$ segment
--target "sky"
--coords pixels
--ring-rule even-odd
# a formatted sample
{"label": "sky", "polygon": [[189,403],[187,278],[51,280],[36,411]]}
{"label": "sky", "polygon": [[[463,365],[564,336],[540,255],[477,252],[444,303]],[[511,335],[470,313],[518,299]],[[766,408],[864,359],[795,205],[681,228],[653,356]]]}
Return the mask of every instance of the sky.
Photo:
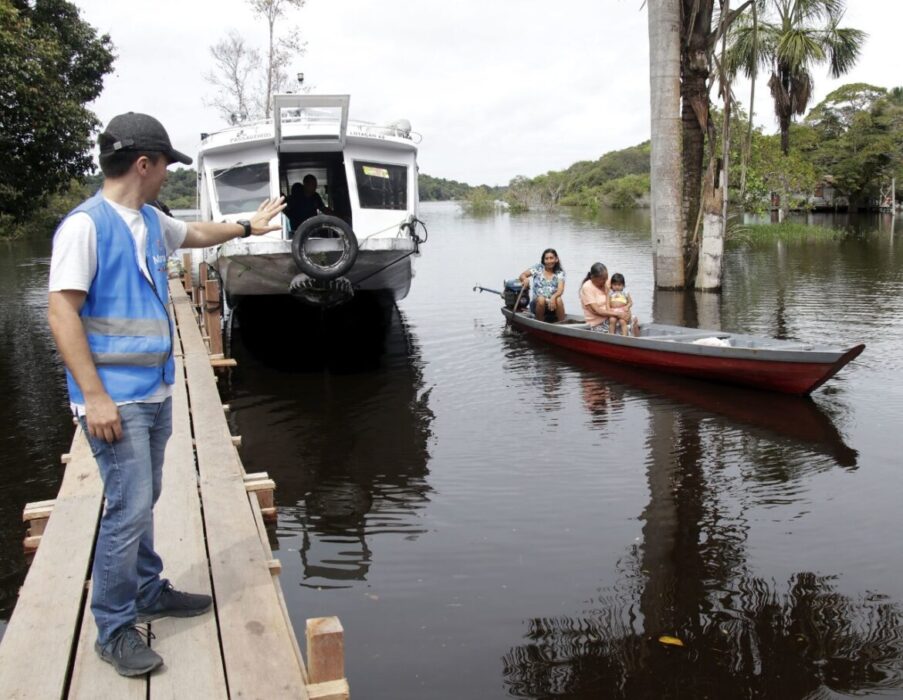
{"label": "sky", "polygon": [[[517,175],[533,177],[649,139],[649,71],[647,11],[642,0],[309,0],[281,21],[286,29],[296,28],[307,47],[291,72],[304,72],[306,85],[316,94],[350,94],[350,118],[380,123],[406,118],[422,138],[418,159],[422,173],[472,184],[504,185]],[[266,22],[253,16],[245,0],[74,0],[84,19],[113,40],[117,57],[113,73],[106,77],[102,95],[91,107],[103,124],[122,111],[151,113],[165,124],[175,148],[195,157],[202,133],[226,126],[214,108],[204,105],[216,92],[203,76],[214,68],[209,48],[232,30],[238,30],[252,46],[266,47]],[[821,67],[816,68],[813,106],[835,88],[854,81],[889,87],[903,84],[896,60],[903,24],[903,0],[848,0],[844,24],[870,34],[856,68],[836,81]],[[758,81],[755,120],[771,134],[777,130],[765,80]],[[743,104],[749,103],[749,82],[737,81],[734,93]]]}

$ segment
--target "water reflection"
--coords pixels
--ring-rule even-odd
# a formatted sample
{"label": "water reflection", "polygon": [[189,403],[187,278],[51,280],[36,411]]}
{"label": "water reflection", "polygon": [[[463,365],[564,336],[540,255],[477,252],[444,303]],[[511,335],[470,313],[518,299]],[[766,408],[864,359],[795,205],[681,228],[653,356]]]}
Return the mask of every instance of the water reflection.
{"label": "water reflection", "polygon": [[[591,602],[589,609],[577,614],[528,620],[525,641],[509,649],[502,661],[508,694],[524,698],[823,697],[830,693],[861,693],[899,687],[903,674],[903,608],[875,593],[854,597],[837,592],[833,577],[801,570],[782,584],[752,575],[746,551],[749,527],[742,498],[734,498],[726,461],[718,454],[718,435],[705,430],[700,417],[649,401],[649,421],[645,446],[649,500],[643,514],[642,539],[620,560],[620,583]],[[677,637],[684,646],[664,645],[662,635]]]}
{"label": "water reflection", "polygon": [[[798,397],[674,376],[590,357],[566,349],[530,341],[516,332],[505,335],[506,354],[512,361],[509,370],[516,371],[525,366],[533,366],[538,388],[552,386],[554,405],[560,402],[563,390],[561,376],[566,371],[579,370],[583,402],[593,427],[600,427],[620,411],[626,402],[652,402],[681,415],[692,414],[712,425],[728,449],[739,456],[745,456],[749,474],[766,481],[784,481],[835,466],[854,469],[858,462],[858,451],[848,445],[830,413],[842,414],[844,410],[835,399],[831,408],[824,408],[810,397]],[[763,437],[767,444],[763,447],[775,453],[770,459],[749,460],[756,446],[752,444],[755,437]],[[811,453],[828,458],[813,461]]]}
{"label": "water reflection", "polygon": [[67,451],[73,431],[61,364],[54,350],[46,320],[47,278],[49,267],[49,240],[10,242],[0,241],[0,398],[0,426],[4,427],[0,439],[0,622],[9,617],[28,566],[22,551],[23,526],[22,511],[27,502],[54,498],[62,473],[58,455]]}
{"label": "water reflection", "polygon": [[[702,418],[715,421],[720,435],[742,434],[752,428],[767,439],[780,442],[792,450],[802,447],[826,456],[839,467],[852,468],[857,466],[858,451],[847,445],[827,411],[809,397],[788,396],[667,375],[587,357],[564,349],[551,348],[547,351],[584,372],[582,383],[587,412],[595,419],[599,412],[599,397],[614,395],[620,399],[626,392],[632,400],[640,398],[661,403],[662,397],[669,400],[668,409],[680,414],[695,413]],[[820,465],[810,460],[801,460],[808,473]],[[786,460],[781,466],[789,466]]]}
{"label": "water reflection", "polygon": [[526,643],[511,649],[502,662],[509,695],[522,698],[794,698],[824,698],[839,694],[881,693],[898,689],[903,670],[901,629],[903,614],[900,607],[877,596],[854,598],[837,593],[830,577],[801,572],[782,585],[756,578],[741,578],[731,596],[731,611],[707,600],[691,633],[683,635],[684,648],[664,646],[646,630],[629,600],[599,600],[603,606],[580,617],[537,618],[529,621]]}
{"label": "water reflection", "polygon": [[341,587],[366,579],[373,559],[371,540],[388,534],[415,538],[425,531],[418,518],[428,502],[431,489],[426,478],[433,415],[429,407],[429,389],[424,389],[418,344],[397,308],[389,305],[378,337],[364,337],[364,322],[342,322],[348,333],[330,336],[330,343],[354,349],[330,357],[326,367],[310,359],[295,362],[293,373],[286,372],[281,355],[278,369],[251,354],[240,337],[234,348],[240,364],[228,392],[238,432],[249,437],[243,449],[247,471],[266,471],[276,480],[279,509],[278,534],[283,548],[298,549],[302,570],[301,585],[320,588]]}
{"label": "water reflection", "polygon": [[602,381],[597,377],[587,373],[580,380],[583,402],[590,419],[592,426],[597,428],[605,426],[613,416],[617,414],[623,407],[625,387],[617,383]]}

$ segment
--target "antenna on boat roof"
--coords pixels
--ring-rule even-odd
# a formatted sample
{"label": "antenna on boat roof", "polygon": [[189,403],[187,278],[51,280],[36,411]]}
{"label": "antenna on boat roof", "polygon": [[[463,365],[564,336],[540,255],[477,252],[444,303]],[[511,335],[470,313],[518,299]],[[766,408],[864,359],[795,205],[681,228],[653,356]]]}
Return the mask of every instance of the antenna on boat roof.
{"label": "antenna on boat roof", "polygon": [[296,76],[299,85],[303,85],[304,79],[304,73],[302,72],[298,72]]}

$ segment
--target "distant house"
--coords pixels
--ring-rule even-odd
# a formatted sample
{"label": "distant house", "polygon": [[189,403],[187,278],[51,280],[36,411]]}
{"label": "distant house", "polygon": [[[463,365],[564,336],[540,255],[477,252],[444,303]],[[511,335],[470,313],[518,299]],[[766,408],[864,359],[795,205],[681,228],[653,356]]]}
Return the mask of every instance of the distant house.
{"label": "distant house", "polygon": [[[812,193],[808,195],[801,193],[791,193],[790,198],[790,205],[789,210],[794,211],[806,210],[813,211],[846,211],[849,206],[849,198],[837,189],[833,176],[826,175],[819,182]],[[771,192],[771,210],[777,210],[781,208],[781,194],[777,192]]]}
{"label": "distant house", "polygon": [[829,175],[825,175],[816,187],[813,194],[809,196],[807,201],[810,209],[814,211],[836,211],[841,210],[846,211],[849,206],[849,198],[838,191],[835,185],[834,178]]}

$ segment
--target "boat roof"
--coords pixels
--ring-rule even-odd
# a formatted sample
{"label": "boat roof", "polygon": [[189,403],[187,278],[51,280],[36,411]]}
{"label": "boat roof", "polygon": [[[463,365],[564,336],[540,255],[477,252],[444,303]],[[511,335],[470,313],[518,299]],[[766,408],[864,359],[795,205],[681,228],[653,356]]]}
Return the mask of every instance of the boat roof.
{"label": "boat roof", "polygon": [[199,151],[201,157],[207,153],[239,150],[272,142],[280,153],[342,151],[348,142],[374,147],[417,152],[417,144],[409,122],[403,119],[384,125],[348,119],[349,95],[289,95],[274,95],[273,118],[245,121],[213,133],[203,134]]}

